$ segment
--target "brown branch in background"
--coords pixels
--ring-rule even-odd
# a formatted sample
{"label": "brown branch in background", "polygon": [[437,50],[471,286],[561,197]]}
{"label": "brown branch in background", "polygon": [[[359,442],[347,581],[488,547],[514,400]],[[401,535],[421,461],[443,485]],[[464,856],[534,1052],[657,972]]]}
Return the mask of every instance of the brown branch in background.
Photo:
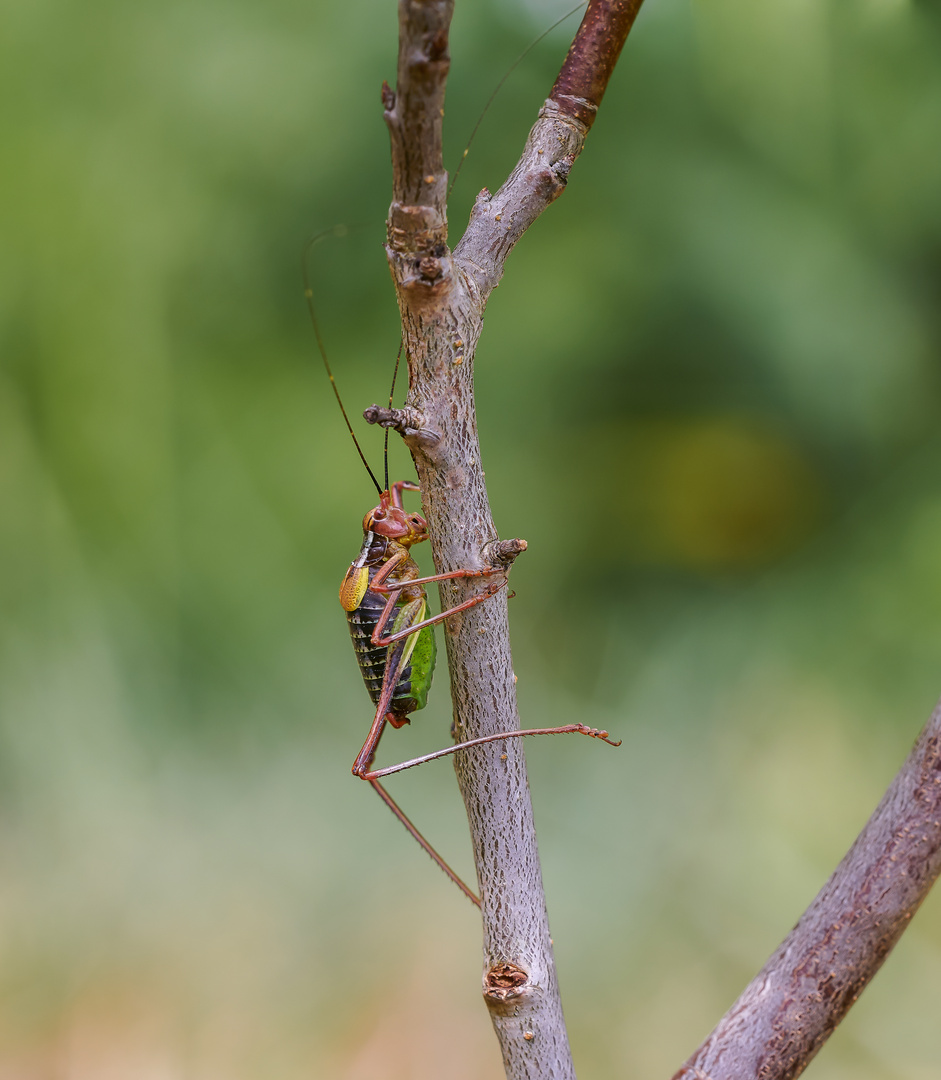
{"label": "brown branch in background", "polygon": [[941,707],[940,703],[888,791],[846,856],[790,934],[696,1052],[676,1074],[674,1080],[786,1080],[799,1075],[830,1036],[894,947],[941,871]]}
{"label": "brown branch in background", "polygon": [[[370,420],[400,429],[416,464],[437,570],[476,569],[516,553],[526,545],[498,540],[484,483],[473,395],[473,365],[487,297],[502,274],[505,257],[528,226],[561,193],[589,126],[571,113],[571,97],[546,103],[513,175],[493,199],[485,191],[477,200],[466,235],[453,257],[447,246],[446,185],[441,150],[444,87],[448,69],[449,0],[400,0],[398,85],[395,93],[385,86],[382,97],[392,145],[393,199],[387,224],[387,254],[399,302],[409,374],[409,392],[405,410],[367,410]],[[519,738],[462,751],[454,764],[468,816],[481,895],[484,938],[483,994],[501,1045],[507,1077],[575,1080],[558,990],[524,758]],[[447,621],[445,634],[454,710],[454,736],[462,742],[520,728],[507,622],[506,589]],[[592,0],[567,61],[570,80],[585,80],[587,99],[597,106],[639,3]],[[442,606],[455,607],[471,594],[460,579],[441,586]]]}

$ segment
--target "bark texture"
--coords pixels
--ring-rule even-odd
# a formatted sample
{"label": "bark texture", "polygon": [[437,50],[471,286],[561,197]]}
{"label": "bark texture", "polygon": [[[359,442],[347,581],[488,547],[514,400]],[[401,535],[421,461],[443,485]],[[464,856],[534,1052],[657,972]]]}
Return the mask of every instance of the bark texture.
{"label": "bark texture", "polygon": [[[409,373],[409,397],[395,424],[410,447],[418,473],[438,572],[490,564],[497,536],[484,483],[473,395],[473,362],[487,298],[502,276],[505,258],[525,230],[561,192],[590,125],[580,113],[596,109],[639,4],[593,0],[566,63],[573,92],[545,102],[516,169],[494,197],[484,190],[477,198],[466,235],[452,255],[447,245],[446,176],[442,161],[441,134],[452,0],[400,0],[398,81],[395,92],[384,85],[382,98],[392,146],[393,198],[388,218],[387,253],[400,307]],[[574,1076],[557,983],[521,739],[461,751],[454,764],[469,818],[482,903],[484,938],[483,993],[499,1039],[508,1078],[568,1080]],[[520,727],[507,623],[506,591],[446,621],[445,630],[454,712],[452,735],[461,741]],[[461,581],[441,583],[441,605],[456,606],[476,588]]]}
{"label": "bark texture", "polygon": [[893,948],[941,871],[941,707],[939,703],[905,763],[859,837],[795,927],[706,1040],[675,1075],[674,1080],[788,1080],[800,1074],[835,1029]]}

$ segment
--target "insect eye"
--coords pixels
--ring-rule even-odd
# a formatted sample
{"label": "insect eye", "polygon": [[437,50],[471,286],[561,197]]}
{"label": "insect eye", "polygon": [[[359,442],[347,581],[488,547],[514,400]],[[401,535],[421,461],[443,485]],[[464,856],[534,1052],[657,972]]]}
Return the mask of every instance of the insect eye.
{"label": "insect eye", "polygon": [[422,524],[422,520],[418,516],[414,516],[410,519],[413,526],[420,527]]}
{"label": "insect eye", "polygon": [[387,516],[386,511],[381,509],[376,509],[373,514],[373,520],[382,520]]}

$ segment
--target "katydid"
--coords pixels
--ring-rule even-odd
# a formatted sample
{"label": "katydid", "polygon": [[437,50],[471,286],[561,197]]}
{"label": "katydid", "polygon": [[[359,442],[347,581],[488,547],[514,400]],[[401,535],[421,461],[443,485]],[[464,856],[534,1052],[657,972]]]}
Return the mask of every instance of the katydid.
{"label": "katydid", "polygon": [[[605,731],[579,724],[504,732],[473,739],[400,764],[376,770],[370,769],[386,723],[397,729],[410,722],[410,714],[424,707],[432,678],[436,653],[432,625],[493,596],[507,584],[506,568],[461,569],[422,578],[410,554],[410,546],[428,539],[427,523],[420,514],[406,512],[401,503],[403,490],[419,490],[410,482],[398,482],[380,493],[380,505],[368,513],[363,521],[364,539],[360,553],[349,569],[340,587],[340,601],[347,614],[352,640],[366,688],[377,708],[367,738],[352,766],[353,774],[369,782],[415,839],[470,900],[479,906],[479,899],[422,836],[382,786],[378,778],[475,746],[503,739],[539,734],[582,733],[617,746]],[[495,577],[476,596],[427,619],[427,598],[423,586],[432,582],[475,577]]]}
{"label": "katydid", "polygon": [[[379,782],[380,778],[484,743],[536,734],[580,733],[616,745],[606,731],[579,724],[502,732],[459,743],[412,760],[379,769],[371,768],[386,724],[398,729],[410,722],[410,715],[425,706],[437,655],[432,625],[487,600],[507,585],[508,566],[485,565],[477,569],[462,569],[422,577],[410,553],[411,546],[429,539],[427,522],[421,514],[404,510],[402,492],[420,490],[416,484],[406,481],[388,484],[388,427],[386,431],[385,486],[380,486],[355,435],[333,377],[316,318],[304,254],[303,266],[305,291],[317,343],[331,386],[356,449],[379,495],[379,503],[363,520],[364,539],[359,554],[345,575],[339,592],[363,679],[375,709],[369,733],[351,768],[354,775],[368,782],[425,851],[473,903],[480,907],[480,900],[438,854]],[[485,579],[481,589],[465,601],[434,616],[427,616],[426,583],[473,578]],[[336,229],[314,236],[312,243]]]}

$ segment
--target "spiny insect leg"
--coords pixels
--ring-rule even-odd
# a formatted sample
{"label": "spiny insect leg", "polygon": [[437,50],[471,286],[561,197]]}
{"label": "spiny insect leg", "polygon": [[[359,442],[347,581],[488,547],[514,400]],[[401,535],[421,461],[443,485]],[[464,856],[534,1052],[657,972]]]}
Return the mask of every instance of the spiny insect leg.
{"label": "spiny insect leg", "polygon": [[[388,645],[410,634],[442,621],[455,614],[478,604],[491,597],[508,584],[505,576],[502,581],[489,584],[484,592],[471,598],[466,601],[411,626],[385,637],[380,636],[380,631],[395,601],[396,594],[390,595],[383,613],[383,618],[378,622],[371,639],[374,645],[383,646]],[[484,573],[500,573],[499,571],[456,571],[441,577],[450,578],[458,576],[477,576]],[[438,580],[437,578],[423,580]]]}
{"label": "spiny insect leg", "polygon": [[606,730],[594,728],[578,723],[555,727],[517,730],[484,736],[463,742],[423,756],[392,766],[362,774],[364,779],[372,780],[399,772],[458,752],[473,747],[497,741],[534,735],[547,735],[577,733],[598,739],[616,747],[621,745],[621,740],[613,741]]}

